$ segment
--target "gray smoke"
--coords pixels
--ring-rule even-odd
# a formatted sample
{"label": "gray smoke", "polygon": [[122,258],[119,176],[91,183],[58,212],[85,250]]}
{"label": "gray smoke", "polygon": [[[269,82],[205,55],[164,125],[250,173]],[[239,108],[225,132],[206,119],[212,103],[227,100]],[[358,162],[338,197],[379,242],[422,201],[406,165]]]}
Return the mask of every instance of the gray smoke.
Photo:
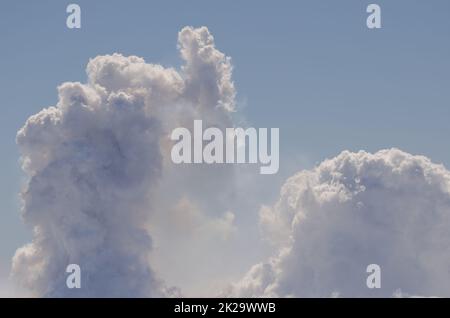
{"label": "gray smoke", "polygon": [[[172,128],[191,122],[193,118],[202,119],[211,124],[228,125],[230,112],[234,110],[235,91],[231,78],[231,60],[215,48],[213,38],[207,28],[186,27],[179,32],[178,45],[185,64],[180,71],[148,63],[136,56],[125,57],[119,54],[94,57],[87,65],[88,83],[64,83],[58,88],[59,98],[56,106],[46,108],[29,118],[16,137],[20,148],[23,169],[29,178],[22,194],[23,204],[22,214],[25,222],[33,228],[33,241],[19,249],[13,259],[13,276],[36,296],[112,296],[147,297],[168,296],[179,293],[175,288],[167,288],[151,268],[152,237],[148,227],[157,198],[154,189],[164,176],[167,156],[167,137]],[[71,263],[79,264],[82,271],[82,289],[67,289],[65,267]]]}

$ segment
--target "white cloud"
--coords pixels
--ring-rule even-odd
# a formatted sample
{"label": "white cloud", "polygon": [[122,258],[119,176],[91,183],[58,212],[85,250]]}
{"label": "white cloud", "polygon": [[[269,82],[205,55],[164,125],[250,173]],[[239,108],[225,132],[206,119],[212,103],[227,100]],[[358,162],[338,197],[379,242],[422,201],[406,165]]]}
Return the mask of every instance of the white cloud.
{"label": "white cloud", "polygon": [[[242,280],[232,286],[227,295],[240,296],[268,296],[327,297],[337,295],[344,297],[411,295],[438,296],[450,296],[450,172],[441,165],[434,164],[426,157],[414,156],[396,149],[390,149],[371,154],[364,152],[353,153],[345,151],[335,158],[325,161],[311,171],[302,171],[287,180],[275,205],[261,209],[261,225],[280,248],[280,252],[266,262],[254,266]],[[366,266],[373,263],[379,264],[381,268],[381,289],[367,289],[366,284]]]}
{"label": "white cloud", "polygon": [[[181,71],[147,63],[141,58],[134,56],[127,57],[117,54],[97,57],[89,61],[87,68],[88,83],[64,83],[58,88],[59,100],[56,106],[47,108],[30,117],[17,136],[23,162],[23,168],[29,178],[22,194],[24,219],[34,230],[33,241],[19,249],[13,259],[13,276],[24,286],[38,296],[168,296],[179,293],[176,289],[166,287],[150,266],[153,241],[148,226],[156,209],[169,208],[158,202],[158,187],[160,183],[174,184],[164,179],[170,174],[170,165],[167,161],[167,135],[173,128],[186,122],[192,124],[193,118],[203,119],[207,123],[225,126],[230,122],[229,113],[234,110],[235,91],[231,78],[231,60],[215,48],[213,38],[205,27],[195,29],[187,26],[179,34],[178,46],[185,63]],[[82,289],[68,290],[65,284],[65,267],[71,263],[80,264],[82,271]],[[224,218],[207,217],[204,224],[196,218],[194,226],[219,228],[226,232],[231,228],[232,214],[226,214]]]}
{"label": "white cloud", "polygon": [[[194,119],[202,119],[205,126],[232,127],[231,113],[235,111],[235,96],[230,59],[215,48],[213,38],[207,29],[186,27],[179,34],[178,45],[184,64],[180,70],[147,63],[142,58],[117,54],[94,57],[87,65],[88,83],[65,83],[60,86],[58,103],[29,118],[16,137],[28,179],[22,195],[24,220],[34,229],[33,241],[19,249],[13,259],[13,277],[36,296],[177,296],[180,291],[167,285],[195,286],[190,295],[211,296],[214,288],[221,286],[248,260],[244,242],[236,240],[237,228],[234,211],[251,210],[255,195],[250,193],[257,177],[235,179],[235,168],[231,166],[175,166],[171,163],[169,134],[174,127],[191,127]],[[266,236],[280,251],[265,262],[254,265],[243,279],[231,287],[226,295],[241,296],[446,296],[450,296],[450,194],[450,172],[424,157],[415,156],[393,149],[374,154],[345,152],[309,171],[303,171],[290,178],[283,187],[278,202],[260,209],[260,222]],[[70,263],[78,263],[82,269],[82,290],[67,290],[65,267]],[[380,264],[382,271],[382,290],[369,290],[366,286],[366,266],[372,263]]]}

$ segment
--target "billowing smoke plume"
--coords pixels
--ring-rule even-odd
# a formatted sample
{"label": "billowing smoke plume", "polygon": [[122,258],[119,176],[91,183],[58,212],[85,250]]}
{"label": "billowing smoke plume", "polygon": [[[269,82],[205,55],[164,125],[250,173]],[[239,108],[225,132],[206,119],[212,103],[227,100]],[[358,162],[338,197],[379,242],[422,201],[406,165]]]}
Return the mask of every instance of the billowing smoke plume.
{"label": "billowing smoke plume", "polygon": [[[213,38],[205,27],[197,29],[186,27],[179,34],[178,45],[185,64],[180,71],[151,64],[136,56],[125,57],[119,54],[99,56],[89,61],[87,67],[88,83],[64,83],[58,88],[59,98],[57,106],[47,108],[28,119],[25,125],[18,133],[17,140],[22,156],[23,168],[29,178],[23,193],[23,218],[33,229],[33,241],[16,252],[13,261],[13,276],[38,296],[168,296],[178,291],[166,287],[150,268],[152,237],[147,228],[154,208],[155,194],[153,190],[163,177],[167,150],[167,138],[172,128],[184,123],[191,124],[193,118],[202,119],[208,123],[223,126],[229,122],[229,113],[234,110],[235,91],[231,78],[231,61],[215,48]],[[82,289],[68,289],[66,285],[66,266],[72,263],[80,264],[82,272]]]}
{"label": "billowing smoke plume", "polygon": [[[262,226],[280,248],[280,252],[268,261],[254,266],[241,281],[231,288],[230,294],[236,296],[270,296],[325,297],[334,296],[357,297],[417,295],[424,296],[450,296],[450,172],[441,165],[432,164],[426,157],[411,155],[392,148],[372,154],[364,152],[353,153],[345,152],[333,159],[325,161],[313,170],[300,172],[289,179],[282,188],[279,201],[273,207],[264,207],[260,212]],[[381,267],[381,289],[368,289],[366,267],[373,262]]]}

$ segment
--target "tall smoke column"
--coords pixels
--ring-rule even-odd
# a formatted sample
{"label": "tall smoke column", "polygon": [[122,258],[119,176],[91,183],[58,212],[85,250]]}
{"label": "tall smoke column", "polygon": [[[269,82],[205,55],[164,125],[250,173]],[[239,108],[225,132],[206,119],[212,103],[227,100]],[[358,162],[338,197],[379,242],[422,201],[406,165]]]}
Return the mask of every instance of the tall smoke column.
{"label": "tall smoke column", "polygon": [[[198,28],[186,27],[179,34],[179,48],[186,65],[180,71],[151,64],[136,56],[125,57],[119,54],[99,56],[89,61],[87,68],[88,83],[64,83],[58,88],[59,100],[56,106],[44,109],[28,119],[25,125],[18,133],[17,140],[21,153],[23,169],[29,178],[22,194],[23,204],[22,214],[25,222],[33,228],[33,241],[17,250],[13,260],[12,275],[37,296],[117,296],[146,297],[171,295],[174,290],[166,287],[156,276],[149,265],[152,240],[145,226],[149,221],[153,203],[152,190],[163,175],[164,146],[162,140],[166,138],[171,127],[181,122],[186,113],[215,122],[229,120],[228,113],[234,109],[234,87],[231,81],[231,66],[229,58],[215,49],[213,39],[206,27]],[[82,272],[82,289],[68,289],[66,285],[66,266],[72,263],[80,264]]]}

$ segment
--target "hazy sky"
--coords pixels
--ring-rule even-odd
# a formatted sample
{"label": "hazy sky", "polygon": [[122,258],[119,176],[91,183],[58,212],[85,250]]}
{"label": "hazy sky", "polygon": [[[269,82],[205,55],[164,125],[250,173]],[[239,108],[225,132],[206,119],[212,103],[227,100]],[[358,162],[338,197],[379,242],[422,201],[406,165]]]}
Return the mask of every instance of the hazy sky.
{"label": "hazy sky", "polygon": [[[69,31],[65,26],[67,1],[10,1],[2,3],[0,14],[0,83],[3,105],[0,120],[0,141],[2,160],[0,167],[0,276],[7,273],[10,260],[16,249],[31,239],[29,232],[20,219],[18,194],[23,176],[20,170],[15,137],[17,131],[29,116],[57,102],[56,86],[66,81],[86,81],[85,67],[90,58],[103,54],[118,53],[141,56],[149,62],[178,67],[180,62],[176,48],[177,33],[184,26],[207,26],[215,38],[218,49],[232,57],[233,77],[238,94],[238,116],[254,127],[280,127],[280,171],[270,187],[276,192],[284,178],[303,168],[307,168],[346,149],[374,151],[394,146],[414,154],[424,154],[432,160],[450,167],[450,154],[448,145],[450,109],[450,2],[446,0],[363,1],[359,0],[325,1],[304,1],[76,1],[82,9],[82,29]],[[382,8],[382,30],[369,30],[366,26],[366,6],[374,1]]]}

